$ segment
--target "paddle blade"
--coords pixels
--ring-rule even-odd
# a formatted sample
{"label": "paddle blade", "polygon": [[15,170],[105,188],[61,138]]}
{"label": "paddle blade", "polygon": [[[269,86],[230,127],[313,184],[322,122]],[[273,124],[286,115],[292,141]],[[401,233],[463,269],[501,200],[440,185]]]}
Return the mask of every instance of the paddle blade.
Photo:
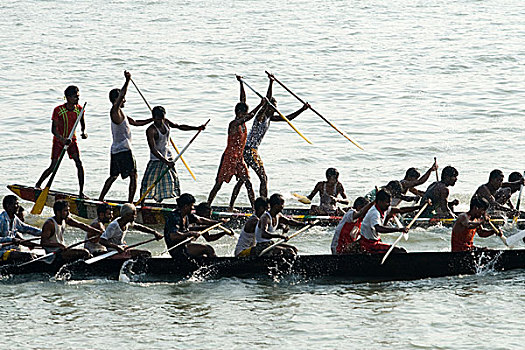
{"label": "paddle blade", "polygon": [[118,254],[118,251],[110,251],[110,252],[103,254],[87,260],[85,262],[87,265],[92,264],[96,262],[112,256]]}
{"label": "paddle blade", "polygon": [[506,239],[508,246],[513,247],[514,247],[520,244],[520,243],[524,244],[523,240],[525,237],[525,230],[522,230],[515,234],[506,238]]}
{"label": "paddle blade", "polygon": [[301,195],[297,193],[292,193],[292,195],[298,199],[298,201],[304,204],[311,204],[311,200],[309,199],[305,196]]}
{"label": "paddle blade", "polygon": [[31,211],[31,214],[35,215],[39,215],[42,212],[46,202],[49,192],[50,188],[46,187],[40,194],[35,203]]}

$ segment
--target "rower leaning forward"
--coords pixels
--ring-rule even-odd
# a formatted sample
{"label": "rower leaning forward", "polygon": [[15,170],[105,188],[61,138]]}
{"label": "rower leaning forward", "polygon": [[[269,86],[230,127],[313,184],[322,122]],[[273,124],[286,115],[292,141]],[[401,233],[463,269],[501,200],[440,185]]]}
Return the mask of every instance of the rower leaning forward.
{"label": "rower leaning forward", "polygon": [[[177,200],[177,208],[169,216],[165,223],[164,236],[165,242],[171,256],[174,258],[187,257],[185,258],[204,257],[216,257],[214,249],[210,245],[194,243],[190,242],[190,238],[197,238],[201,235],[196,231],[191,231],[190,224],[207,225],[213,225],[220,222],[192,214],[194,208],[195,200],[194,196],[188,193],[183,193]],[[206,241],[214,241],[224,236],[225,232],[211,235],[208,231],[202,234]]]}
{"label": "rower leaning forward", "polygon": [[152,198],[161,203],[163,199],[177,197],[180,195],[180,188],[179,181],[169,144],[171,127],[184,131],[199,130],[204,130],[206,125],[196,126],[192,126],[180,124],[176,124],[165,118],[166,112],[162,106],[157,106],[152,109],[153,124],[147,128],[146,133],[148,144],[150,151],[150,158],[141,185],[141,197],[147,190],[159,177],[168,166],[169,170],[146,197],[146,199]]}

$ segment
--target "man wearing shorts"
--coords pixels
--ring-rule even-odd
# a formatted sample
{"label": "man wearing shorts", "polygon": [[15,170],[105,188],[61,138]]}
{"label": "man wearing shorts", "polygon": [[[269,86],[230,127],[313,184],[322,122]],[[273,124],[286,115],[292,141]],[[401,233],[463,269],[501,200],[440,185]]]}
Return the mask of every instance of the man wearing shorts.
{"label": "man wearing shorts", "polygon": [[130,178],[128,202],[132,204],[137,186],[137,172],[135,159],[132,153],[130,125],[137,126],[143,126],[153,121],[152,118],[141,120],[135,120],[125,115],[122,109],[126,101],[125,97],[131,76],[129,72],[125,71],[124,74],[126,80],[121,90],[115,88],[109,92],[109,98],[113,105],[110,111],[111,126],[113,142],[111,148],[110,175],[106,181],[99,197],[99,201],[103,201],[105,196],[116,179],[121,175],[122,179]]}
{"label": "man wearing shorts", "polygon": [[[80,190],[78,195],[82,198],[86,197],[83,192],[84,184],[84,170],[80,158],[80,154],[75,133],[70,141],[67,139],[82,109],[78,103],[79,99],[79,89],[75,86],[68,86],[64,92],[66,100],[65,104],[58,106],[54,109],[52,117],[52,126],[53,142],[51,159],[51,163],[41,176],[35,186],[36,188],[40,188],[43,181],[52,174],[62,150],[67,143],[68,145],[67,152],[70,159],[73,159],[77,168],[77,172]],[[81,130],[81,137],[86,140],[87,136],[85,130],[85,121],[84,114],[80,120]]]}

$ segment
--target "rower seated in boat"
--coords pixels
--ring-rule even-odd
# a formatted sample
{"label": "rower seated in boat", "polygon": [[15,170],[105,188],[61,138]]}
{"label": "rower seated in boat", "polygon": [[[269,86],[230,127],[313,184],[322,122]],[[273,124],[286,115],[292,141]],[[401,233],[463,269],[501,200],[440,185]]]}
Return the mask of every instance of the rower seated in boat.
{"label": "rower seated in boat", "polygon": [[234,253],[234,257],[243,257],[252,255],[252,249],[256,244],[255,232],[261,216],[268,211],[269,207],[268,199],[264,197],[258,197],[255,201],[254,205],[255,209],[254,213],[249,218],[242,228]]}
{"label": "rower seated in boat", "polygon": [[[339,173],[335,168],[330,168],[326,170],[326,177],[327,181],[322,181],[318,182],[312,191],[307,197],[311,201],[317,193],[319,193],[320,201],[320,206],[312,205],[310,211],[310,215],[319,215],[342,216],[345,212],[337,207],[337,203],[348,204],[348,201],[342,183],[338,181]],[[342,199],[336,198],[340,195]]]}
{"label": "rower seated in boat", "polygon": [[110,223],[100,238],[100,243],[110,251],[115,250],[119,252],[119,254],[113,256],[112,259],[125,259],[141,257],[150,257],[151,253],[147,250],[133,249],[128,249],[124,239],[128,230],[132,227],[137,230],[154,235],[158,241],[164,237],[159,233],[145,226],[135,223],[137,212],[136,208],[133,204],[125,203],[120,209],[120,217],[117,218]]}
{"label": "rower seated in boat", "polygon": [[488,237],[494,235],[501,235],[501,232],[493,230],[488,230],[482,227],[483,223],[491,219],[486,216],[486,212],[490,204],[486,199],[475,195],[470,202],[470,210],[467,212],[459,215],[452,229],[451,248],[453,252],[470,251],[481,249],[473,245],[473,243],[476,232],[480,237]]}
{"label": "rower seated in boat", "polygon": [[332,254],[337,255],[351,254],[360,252],[360,245],[358,241],[360,236],[361,225],[364,217],[368,211],[374,204],[363,197],[358,197],[354,202],[353,207],[349,209],[337,226],[335,232],[331,245],[331,250]]}
{"label": "rower seated in boat", "polygon": [[[416,187],[423,184],[428,181],[431,174],[438,169],[437,161],[434,161],[434,164],[421,176],[418,170],[414,168],[410,168],[406,171],[405,176],[400,182],[402,188],[401,195],[406,195],[408,191],[417,197],[421,197],[426,193],[423,191],[419,191]],[[392,200],[392,206],[396,206],[400,201]]]}
{"label": "rower seated in boat", "polygon": [[[205,225],[212,225],[219,222],[192,214],[194,208],[195,198],[190,193],[183,193],[177,200],[177,204],[178,208],[173,211],[169,216],[166,221],[164,232],[164,237],[167,248],[169,249],[185,241],[192,237],[197,238],[201,235],[196,231],[190,230],[190,224]],[[168,251],[174,259],[183,256],[188,258],[201,257],[215,257],[216,255],[212,246],[205,244],[191,243],[189,240],[188,242]],[[208,232],[201,234],[207,241],[214,241],[224,236],[226,232],[215,234],[211,234]]]}
{"label": "rower seated in boat", "polygon": [[519,172],[512,172],[508,178],[508,182],[502,184],[500,188],[496,192],[494,195],[495,200],[501,205],[505,205],[512,209],[515,209],[513,204],[511,198],[513,194],[519,191],[524,181],[523,175]]}
{"label": "rower seated in boat", "polygon": [[[97,218],[93,220],[90,226],[98,229],[105,232],[106,228],[104,225],[113,220],[113,214],[111,206],[106,203],[97,205]],[[108,251],[107,250],[106,247],[100,243],[100,235],[94,235],[87,232],[85,239],[92,239],[85,243],[84,248],[88,250],[94,256],[102,254]]]}
{"label": "rower seated in boat", "polygon": [[95,235],[101,235],[102,231],[93,227],[89,226],[70,217],[69,204],[66,200],[57,200],[53,206],[54,216],[46,220],[42,228],[41,245],[45,250],[47,254],[55,252],[55,254],[49,257],[48,262],[52,262],[57,258],[63,261],[68,262],[90,257],[90,253],[86,249],[78,248],[67,248],[65,244],[64,234],[67,226],[75,227]]}
{"label": "rower seated in boat", "polygon": [[[361,227],[361,232],[360,247],[363,252],[371,254],[386,253],[389,249],[391,245],[382,242],[380,235],[384,233],[408,232],[408,229],[403,227],[395,227],[387,226],[388,222],[394,215],[406,213],[418,210],[423,206],[418,206],[398,208],[391,207],[391,194],[387,191],[383,189],[377,192],[375,203],[368,211],[363,220]],[[392,253],[406,253],[406,249],[402,248],[394,247]]]}
{"label": "rower seated in boat", "polygon": [[[283,197],[279,194],[274,194],[269,198],[270,210],[263,213],[255,229],[256,245],[252,250],[252,255],[258,256],[264,250],[274,244],[273,239],[289,239],[285,235],[276,233],[277,229],[281,228],[285,234],[288,229],[287,225],[303,227],[307,224],[286,217],[281,214],[285,201]],[[297,248],[288,244],[283,243],[276,246],[268,252],[271,255],[282,255],[293,256],[297,254]]]}
{"label": "rower seated in boat", "polygon": [[518,181],[515,183],[503,183],[504,175],[502,171],[498,169],[496,169],[490,172],[488,183],[479,186],[475,193],[472,197],[480,197],[485,199],[489,204],[489,209],[492,214],[502,214],[506,215],[510,217],[518,216],[519,212],[514,209],[514,207],[507,206],[508,203],[502,204],[495,199],[496,192],[505,185],[505,187],[513,187],[519,189],[524,180]]}
{"label": "rower seated in boat", "polygon": [[371,201],[375,201],[377,192],[381,189],[388,191],[392,197],[392,206],[396,206],[402,201],[411,202],[419,200],[420,197],[416,196],[407,196],[403,194],[403,187],[401,181],[395,180],[389,181],[386,186],[382,186],[379,190],[377,187],[365,195],[365,199]]}
{"label": "rower seated in boat", "polygon": [[42,233],[40,229],[24,223],[18,216],[17,214],[20,208],[17,197],[13,195],[6,195],[3,200],[3,206],[4,210],[0,215],[0,260],[5,261],[27,261],[32,259],[32,254],[28,252],[22,252],[19,245],[23,245],[32,248],[36,245],[29,241],[25,241],[21,233],[24,233],[39,237]]}
{"label": "rower seated in boat", "polygon": [[448,201],[449,195],[449,187],[455,186],[459,172],[453,166],[446,166],[441,173],[441,180],[431,183],[422,198],[420,203],[425,203],[429,198],[432,204],[428,206],[422,215],[423,217],[440,218],[455,218],[456,216],[453,211],[453,207],[458,205],[459,201],[456,199],[452,201]]}

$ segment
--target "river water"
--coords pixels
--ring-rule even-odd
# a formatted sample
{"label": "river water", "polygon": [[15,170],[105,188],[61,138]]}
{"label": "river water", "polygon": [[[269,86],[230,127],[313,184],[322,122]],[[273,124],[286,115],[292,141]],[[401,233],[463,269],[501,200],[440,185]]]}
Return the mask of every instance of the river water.
{"label": "river water", "polygon": [[[441,167],[453,164],[459,171],[459,181],[450,193],[465,206],[476,187],[487,181],[489,172],[497,167],[506,173],[522,170],[525,99],[524,77],[525,5],[522,1],[309,1],[125,1],[12,1],[0,3],[0,196],[8,195],[8,183],[34,184],[48,164],[51,146],[50,119],[53,108],[62,103],[63,89],[72,83],[80,87],[81,103],[88,101],[86,116],[88,140],[78,140],[86,173],[86,194],[96,198],[109,172],[109,89],[123,85],[123,69],[127,69],[152,105],[164,105],[172,122],[196,125],[212,118],[208,127],[184,155],[197,177],[197,182],[178,164],[182,190],[204,201],[213,184],[239,88],[233,74],[242,74],[253,87],[264,94],[268,83],[264,70],[268,70],[366,149],[363,153],[308,110],[293,123],[314,145],[309,145],[284,123],[273,123],[260,149],[269,178],[270,193],[279,192],[295,207],[292,191],[307,194],[330,166],[337,168],[350,199],[402,176],[409,166],[425,171],[436,156]],[[265,348],[377,348],[506,349],[523,347],[524,278],[522,271],[495,273],[489,270],[476,275],[405,282],[359,283],[344,280],[260,279],[185,280],[162,283],[119,282],[110,279],[75,281],[64,278],[4,278],[0,284],[0,316],[4,324],[2,345],[6,348],[240,348],[250,346]],[[416,230],[404,244],[410,251],[449,250],[450,229],[440,227]],[[302,253],[328,253],[333,228],[315,228],[294,241]],[[56,189],[78,192],[75,164],[65,159],[52,186]],[[133,128],[135,157],[141,177],[149,157],[144,127]],[[124,111],[135,118],[148,118],[148,110],[131,85]],[[301,104],[276,84],[273,91],[284,114],[300,109]],[[231,255],[236,241],[227,237],[213,244],[220,255]],[[127,181],[117,180],[107,198],[127,198]],[[180,148],[192,137],[192,132],[174,131],[173,138]],[[227,204],[233,184],[225,185],[214,203]],[[28,216],[28,222],[40,226],[51,211],[47,208],[41,217]],[[502,248],[495,237],[477,240],[477,244]],[[84,236],[72,229],[67,239],[70,243]],[[247,90],[249,106],[255,106],[259,99]],[[157,255],[164,248],[158,243],[147,246]],[[146,236],[131,233],[129,242],[143,240]],[[248,199],[242,191],[237,203],[246,204]],[[252,173],[254,188],[259,188],[256,176]]]}

